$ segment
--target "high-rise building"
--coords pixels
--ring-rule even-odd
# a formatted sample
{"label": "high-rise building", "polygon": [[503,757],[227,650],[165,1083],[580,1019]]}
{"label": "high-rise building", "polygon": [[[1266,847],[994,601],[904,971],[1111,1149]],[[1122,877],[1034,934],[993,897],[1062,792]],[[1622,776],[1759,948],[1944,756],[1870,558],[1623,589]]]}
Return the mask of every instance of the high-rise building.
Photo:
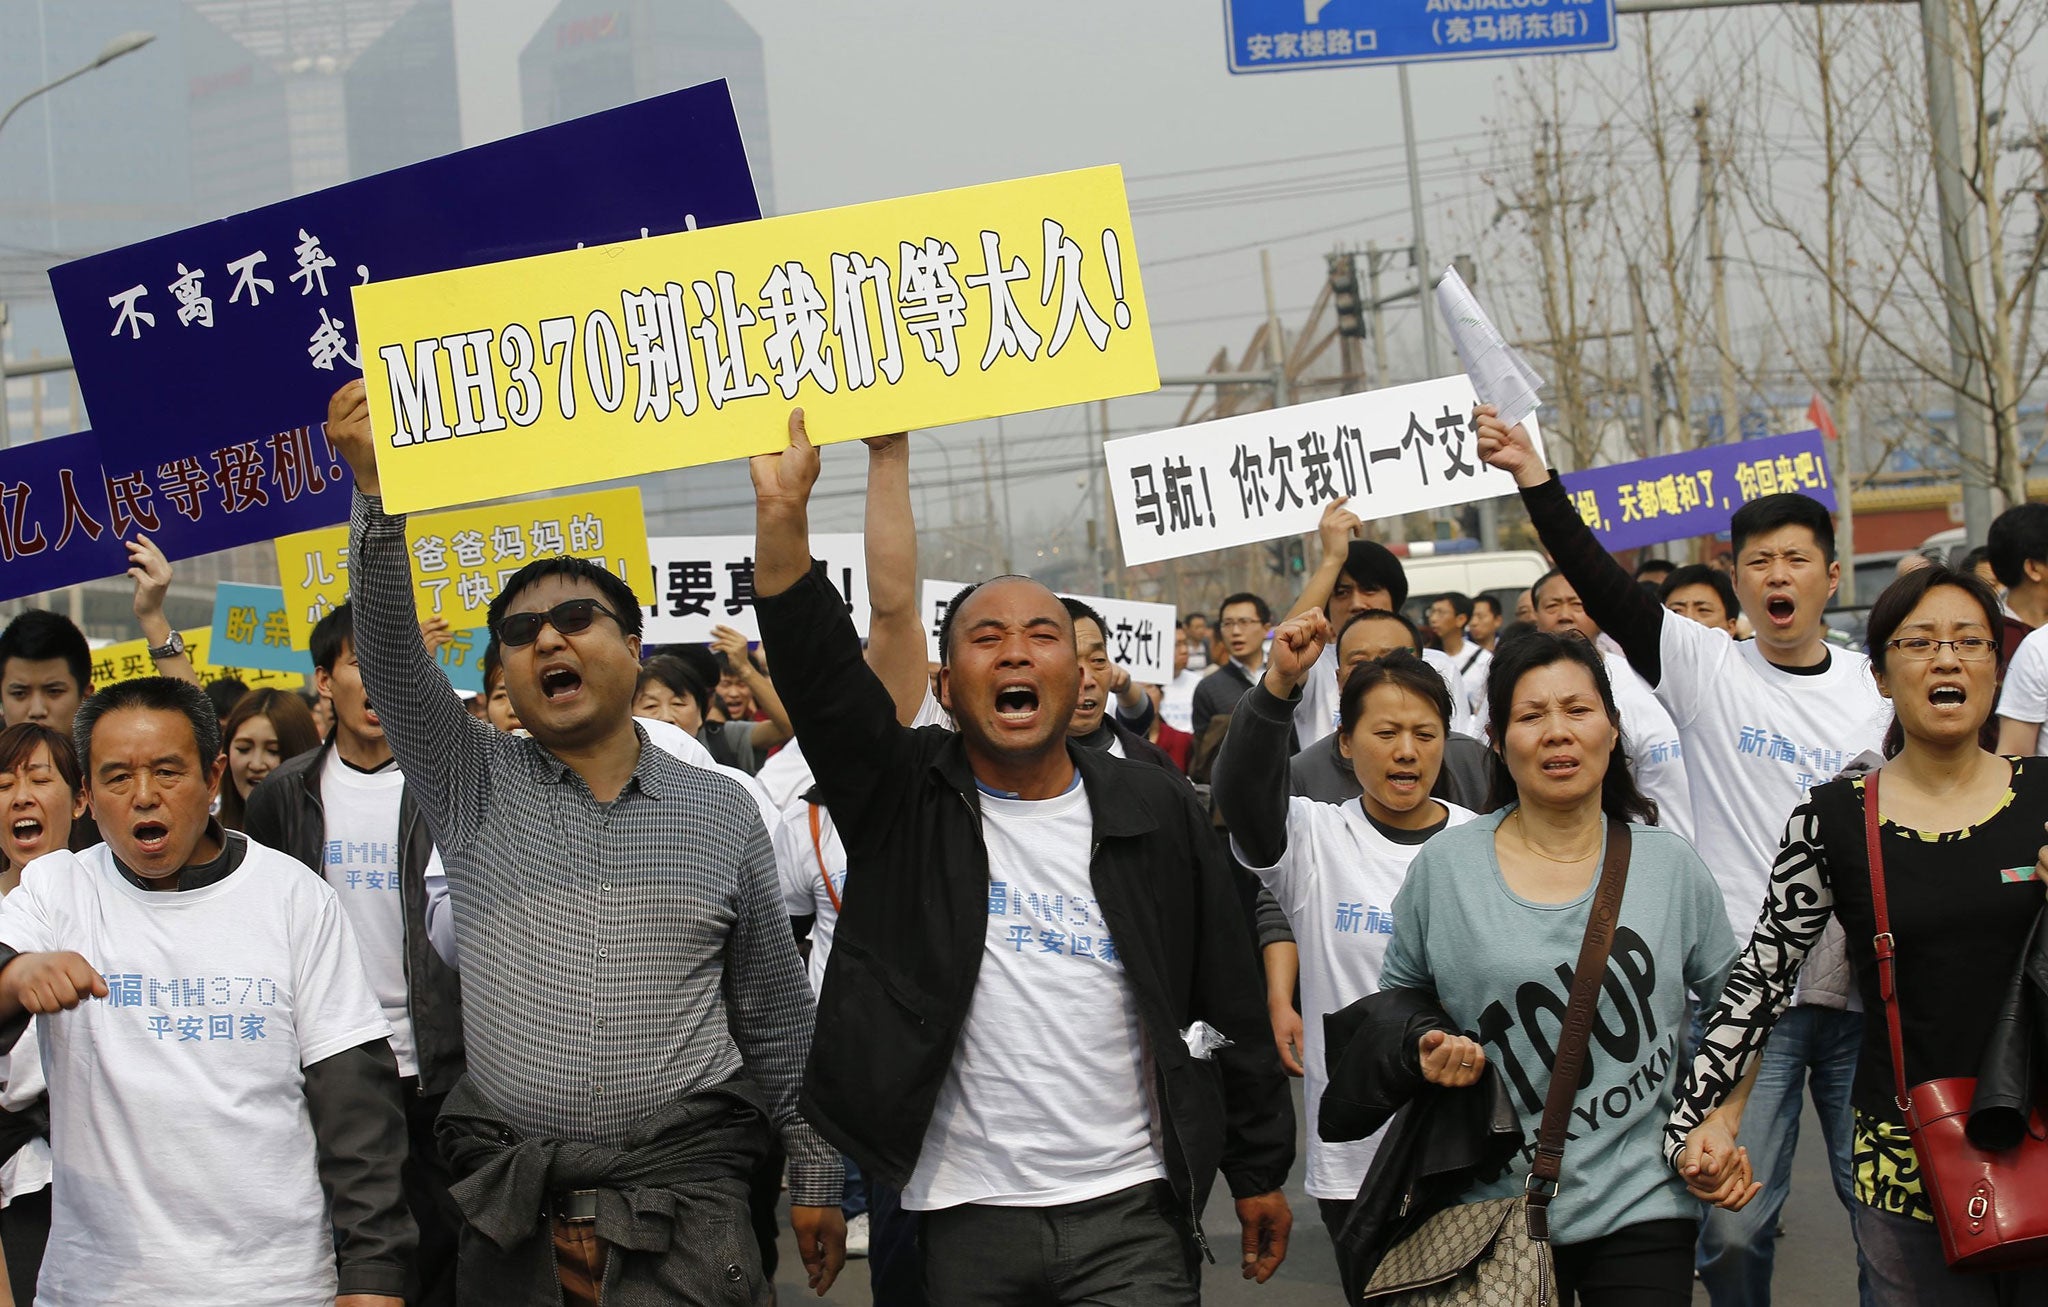
{"label": "high-rise building", "polygon": [[[723,77],[728,85],[763,215],[775,213],[765,66],[761,38],[725,0],[561,0],[520,54],[523,127],[531,130]],[[657,534],[707,534],[751,531],[751,486],[744,462],[733,462],[640,478],[649,532]]]}
{"label": "high-rise building", "polygon": [[[97,0],[88,6],[52,0],[7,0],[0,4],[0,105],[87,63],[119,32],[153,32],[152,44],[29,103],[0,134],[0,299],[9,309],[4,348],[10,359],[67,352],[44,272],[55,264],[461,148],[451,0]],[[10,382],[1,396],[14,442],[63,433],[89,421],[66,373]],[[274,572],[274,554],[253,547],[180,566],[181,589],[199,614],[210,611],[213,579],[266,579]],[[125,580],[94,586],[79,607],[93,634],[122,634]]]}

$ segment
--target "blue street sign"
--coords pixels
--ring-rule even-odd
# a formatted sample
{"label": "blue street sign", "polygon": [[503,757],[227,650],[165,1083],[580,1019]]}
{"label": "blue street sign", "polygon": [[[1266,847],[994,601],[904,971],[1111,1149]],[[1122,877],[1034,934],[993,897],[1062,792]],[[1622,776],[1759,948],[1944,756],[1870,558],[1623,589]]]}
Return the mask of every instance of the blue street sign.
{"label": "blue street sign", "polygon": [[1303,69],[1607,50],[1615,47],[1614,0],[1224,0],[1229,69],[1233,73],[1261,73]]}

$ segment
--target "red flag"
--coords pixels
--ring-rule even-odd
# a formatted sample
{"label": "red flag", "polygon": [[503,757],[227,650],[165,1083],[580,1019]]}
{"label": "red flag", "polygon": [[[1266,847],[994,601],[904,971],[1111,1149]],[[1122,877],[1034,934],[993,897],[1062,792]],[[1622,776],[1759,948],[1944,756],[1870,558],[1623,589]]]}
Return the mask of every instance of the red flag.
{"label": "red flag", "polygon": [[1838,434],[1827,406],[1819,396],[1815,394],[1807,411],[1807,416],[1812,425],[1819,430],[1827,440],[1837,440]]}

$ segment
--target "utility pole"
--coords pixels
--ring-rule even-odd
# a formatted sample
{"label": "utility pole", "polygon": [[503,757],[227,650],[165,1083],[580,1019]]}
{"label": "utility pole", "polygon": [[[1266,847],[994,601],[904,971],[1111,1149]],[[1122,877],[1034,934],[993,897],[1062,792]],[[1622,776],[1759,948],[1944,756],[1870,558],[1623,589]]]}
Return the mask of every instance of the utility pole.
{"label": "utility pole", "polygon": [[1382,254],[1376,242],[1367,242],[1368,283],[1367,304],[1370,314],[1370,327],[1374,361],[1374,383],[1382,387],[1390,385],[1383,302],[1380,292],[1380,274],[1382,266]]}
{"label": "utility pole", "polygon": [[1269,250],[1261,248],[1260,260],[1267,317],[1266,351],[1273,375],[1273,404],[1274,408],[1285,407],[1292,403],[1291,391],[1286,374],[1284,336],[1277,309]]}
{"label": "utility pole", "polygon": [[1693,114],[1700,175],[1699,182],[1708,252],[1712,321],[1716,345],[1719,404],[1723,420],[1722,440],[1730,441],[1740,438],[1740,404],[1733,356],[1726,289],[1726,261],[1720,217],[1719,166],[1712,149],[1709,128],[1709,103],[1703,98],[1695,103]]}
{"label": "utility pole", "polygon": [[1982,337],[1976,328],[1975,242],[1960,135],[1954,47],[1951,29],[1951,0],[1920,0],[1943,269],[1942,286],[1951,359],[1956,442],[1961,451],[1962,500],[1967,541],[1974,546],[1984,542],[1993,513],[1985,415],[1975,395],[1985,393],[1987,376],[1974,340]]}
{"label": "utility pole", "polygon": [[[1105,476],[1102,488],[1102,500],[1105,525],[1102,548],[1098,555],[1098,574],[1101,583],[1100,594],[1111,595],[1110,574],[1112,567],[1117,570],[1116,597],[1123,594],[1120,567],[1115,561],[1120,558],[1120,535],[1112,488]],[[1110,438],[1109,399],[1105,398],[1099,402],[1100,421],[1105,442]],[[1096,461],[1098,469],[1104,460],[1098,450]]]}
{"label": "utility pole", "polygon": [[1002,575],[1008,575],[1014,572],[1014,548],[1013,527],[1014,519],[1011,509],[1010,483],[1007,471],[1007,443],[1004,437],[1002,417],[998,416],[997,420],[997,435],[1003,505],[1002,536]]}
{"label": "utility pole", "polygon": [[1415,267],[1418,300],[1422,313],[1421,333],[1424,351],[1424,365],[1427,379],[1435,379],[1441,374],[1441,368],[1431,292],[1435,282],[1434,271],[1430,260],[1419,169],[1408,67],[1405,63],[1397,66],[1403,123],[1408,184],[1413,232],[1411,256]]}

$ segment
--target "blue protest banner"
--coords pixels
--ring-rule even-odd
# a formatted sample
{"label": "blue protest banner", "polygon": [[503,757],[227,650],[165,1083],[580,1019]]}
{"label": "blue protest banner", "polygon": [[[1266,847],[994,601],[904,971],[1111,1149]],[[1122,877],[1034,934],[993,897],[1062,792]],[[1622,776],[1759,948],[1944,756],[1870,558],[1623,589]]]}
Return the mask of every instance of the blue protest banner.
{"label": "blue protest banner", "polygon": [[1606,50],[1615,47],[1614,0],[1517,0],[1512,4],[1477,3],[1473,0],[1224,0],[1228,66],[1232,73],[1276,72],[1318,67],[1338,67]]}
{"label": "blue protest banner", "polygon": [[128,515],[176,558],[329,525],[347,517],[351,480],[320,434],[332,391],[360,373],[349,288],[353,285],[759,218],[760,213],[729,93],[720,80],[323,190],[52,268],[50,277],[78,377],[110,476],[124,486]]}
{"label": "blue protest banner", "polygon": [[310,678],[314,670],[309,652],[291,648],[291,632],[282,587],[223,582],[217,586],[209,659],[217,665],[300,673]]}
{"label": "blue protest banner", "polygon": [[1812,496],[1832,512],[1838,507],[1820,431],[1809,430],[1759,440],[1734,442],[1563,475],[1562,480],[1582,518],[1610,551],[1725,531],[1735,510],[1761,495],[1791,491]]}
{"label": "blue protest banner", "polygon": [[0,449],[0,565],[0,599],[10,599],[120,573],[128,566],[94,432],[83,432]]}
{"label": "blue protest banner", "polygon": [[488,633],[480,629],[454,631],[450,640],[436,651],[436,659],[455,690],[466,694],[481,694],[483,690],[482,660]]}

